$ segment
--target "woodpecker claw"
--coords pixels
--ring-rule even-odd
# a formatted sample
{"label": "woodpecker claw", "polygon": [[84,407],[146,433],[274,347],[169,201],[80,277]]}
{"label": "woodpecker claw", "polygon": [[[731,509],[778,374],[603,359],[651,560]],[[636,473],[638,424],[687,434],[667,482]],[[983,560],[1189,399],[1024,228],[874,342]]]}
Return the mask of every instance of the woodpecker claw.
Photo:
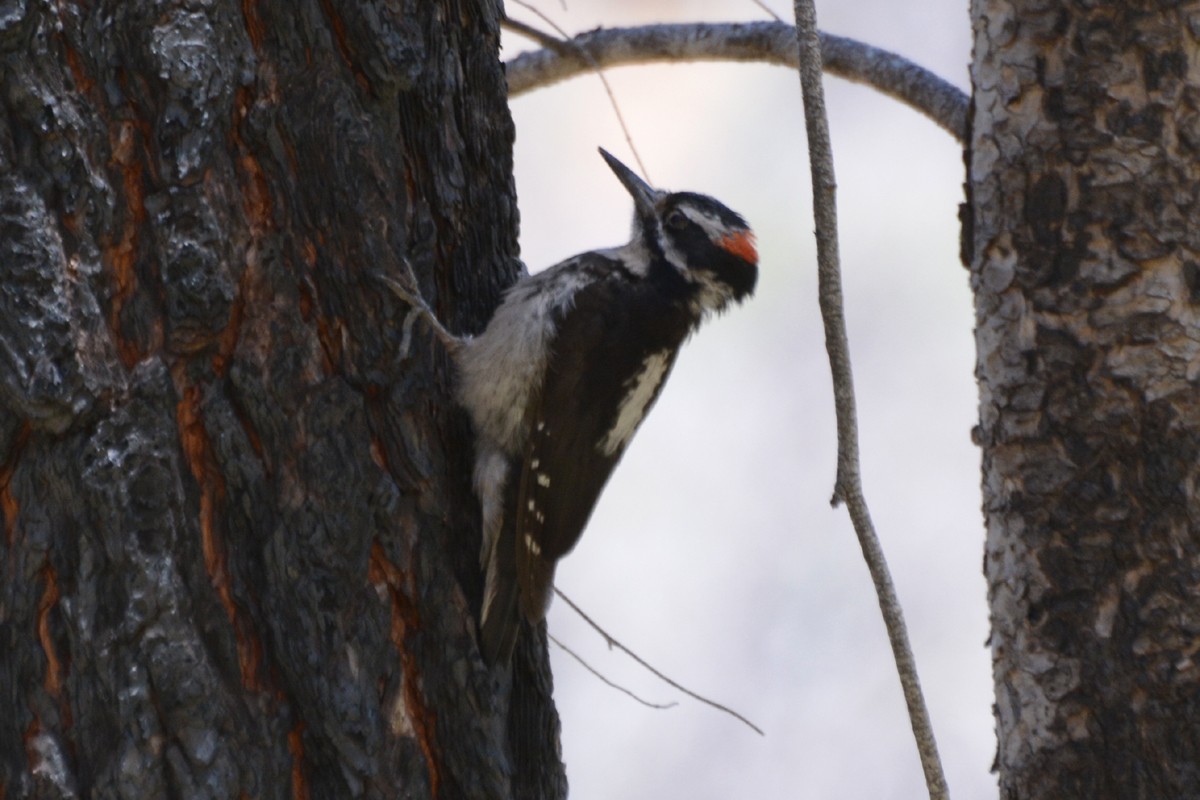
{"label": "woodpecker claw", "polygon": [[[402,349],[406,350],[412,323],[412,314],[416,314],[426,321],[432,331],[452,355],[459,349],[462,343],[461,338],[448,331],[418,292],[404,285],[394,278],[379,272],[373,272],[373,277],[385,284],[395,295],[410,306],[412,310],[406,317],[404,325],[405,337]],[[410,265],[405,261],[410,281],[415,288],[416,282]]]}

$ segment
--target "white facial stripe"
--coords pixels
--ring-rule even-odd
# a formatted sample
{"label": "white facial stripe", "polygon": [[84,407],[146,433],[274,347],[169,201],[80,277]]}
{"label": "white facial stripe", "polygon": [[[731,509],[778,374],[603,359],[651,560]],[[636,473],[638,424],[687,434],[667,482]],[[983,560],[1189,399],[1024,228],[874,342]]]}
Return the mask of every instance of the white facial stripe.
{"label": "white facial stripe", "polygon": [[[686,259],[675,245],[670,235],[664,229],[662,239],[663,248],[667,261],[689,280],[701,284],[703,293],[711,295],[720,294],[722,298],[708,298],[701,301],[698,306],[704,310],[711,310],[723,307],[728,300],[726,287],[714,285],[704,275],[686,268]],[[730,230],[719,217],[702,209],[685,203],[677,206],[677,210],[685,215],[690,221],[699,226],[713,243],[720,243],[722,239],[730,235]]]}
{"label": "white facial stripe", "polygon": [[694,297],[691,304],[695,313],[702,316],[710,312],[723,310],[732,298],[732,290],[729,285],[719,280],[712,274],[702,270],[690,270],[682,266],[685,262],[683,255],[675,248],[669,237],[665,237],[664,246],[664,253],[669,264],[681,273],[686,280],[698,286],[699,291]]}
{"label": "white facial stripe", "polygon": [[728,234],[729,230],[718,218],[703,211],[685,204],[681,204],[678,209],[693,222],[700,226],[714,243]]}
{"label": "white facial stripe", "polygon": [[[699,285],[700,290],[692,302],[693,310],[698,314],[703,315],[710,312],[723,310],[732,299],[732,288],[714,276],[702,270],[691,271],[679,266],[685,263],[685,259],[674,246],[670,238],[665,236],[664,250],[668,260],[690,281]],[[678,208],[687,218],[699,226],[714,243],[729,235],[730,231],[718,217],[703,210],[686,204],[681,204]]]}

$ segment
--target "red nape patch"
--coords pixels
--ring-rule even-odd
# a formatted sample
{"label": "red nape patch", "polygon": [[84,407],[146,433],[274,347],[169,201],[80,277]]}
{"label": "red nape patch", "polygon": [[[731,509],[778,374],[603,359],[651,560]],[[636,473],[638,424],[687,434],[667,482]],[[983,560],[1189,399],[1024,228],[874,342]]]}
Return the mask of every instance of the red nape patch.
{"label": "red nape patch", "polygon": [[719,245],[728,252],[752,264],[757,265],[757,254],[754,234],[749,231],[742,231],[725,236],[719,241]]}

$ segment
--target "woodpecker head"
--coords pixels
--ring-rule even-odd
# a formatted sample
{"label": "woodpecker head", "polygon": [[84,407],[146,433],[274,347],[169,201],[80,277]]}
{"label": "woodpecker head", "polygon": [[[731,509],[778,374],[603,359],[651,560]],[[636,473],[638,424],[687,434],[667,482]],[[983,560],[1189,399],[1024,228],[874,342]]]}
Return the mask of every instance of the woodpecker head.
{"label": "woodpecker head", "polygon": [[711,197],[689,192],[672,193],[654,189],[621,162],[601,148],[600,153],[635,200],[634,235],[648,251],[652,261],[664,261],[697,289],[697,300],[702,311],[721,311],[732,301],[740,302],[754,292],[757,276],[757,256],[754,235],[742,217]]}

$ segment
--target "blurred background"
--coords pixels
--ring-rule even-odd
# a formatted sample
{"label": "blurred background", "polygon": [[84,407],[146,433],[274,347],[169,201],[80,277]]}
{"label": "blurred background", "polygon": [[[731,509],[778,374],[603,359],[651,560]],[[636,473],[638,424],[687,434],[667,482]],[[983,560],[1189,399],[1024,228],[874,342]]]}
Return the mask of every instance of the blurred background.
{"label": "blurred background", "polygon": [[[756,298],[705,326],[684,350],[671,380],[611,481],[578,548],[561,563],[556,584],[614,636],[685,686],[739,711],[765,730],[765,737],[662,684],[606,644],[560,600],[550,608],[550,632],[611,678],[652,702],[679,702],[669,710],[650,710],[605,685],[561,650],[551,647],[572,800],[691,798],[918,798],[926,792],[875,595],[846,511],[830,507],[836,452],[831,384],[816,296],[815,246],[799,78],[786,68],[739,64],[682,64],[612,69],[606,73],[654,185],[709,193],[745,216],[758,233],[761,274]],[[837,174],[847,318],[857,390],[864,487],[900,594],[952,794],[957,800],[994,799],[992,701],[977,450],[969,441],[976,414],[972,301],[957,253],[963,174],[961,147],[924,117],[866,87],[827,77],[826,89]],[[595,151],[599,145],[636,167],[602,85],[593,74],[512,100],[523,257],[533,272],[580,251],[627,242],[632,203]],[[820,27],[902,54],[967,90],[970,34],[967,4],[959,0],[817,0]],[[749,0],[538,0],[536,7],[568,32],[657,22],[762,20],[769,15]],[[546,23],[509,0],[509,16],[546,30]],[[505,59],[534,45],[506,33]],[[777,15],[791,19],[790,3],[765,0]]]}

